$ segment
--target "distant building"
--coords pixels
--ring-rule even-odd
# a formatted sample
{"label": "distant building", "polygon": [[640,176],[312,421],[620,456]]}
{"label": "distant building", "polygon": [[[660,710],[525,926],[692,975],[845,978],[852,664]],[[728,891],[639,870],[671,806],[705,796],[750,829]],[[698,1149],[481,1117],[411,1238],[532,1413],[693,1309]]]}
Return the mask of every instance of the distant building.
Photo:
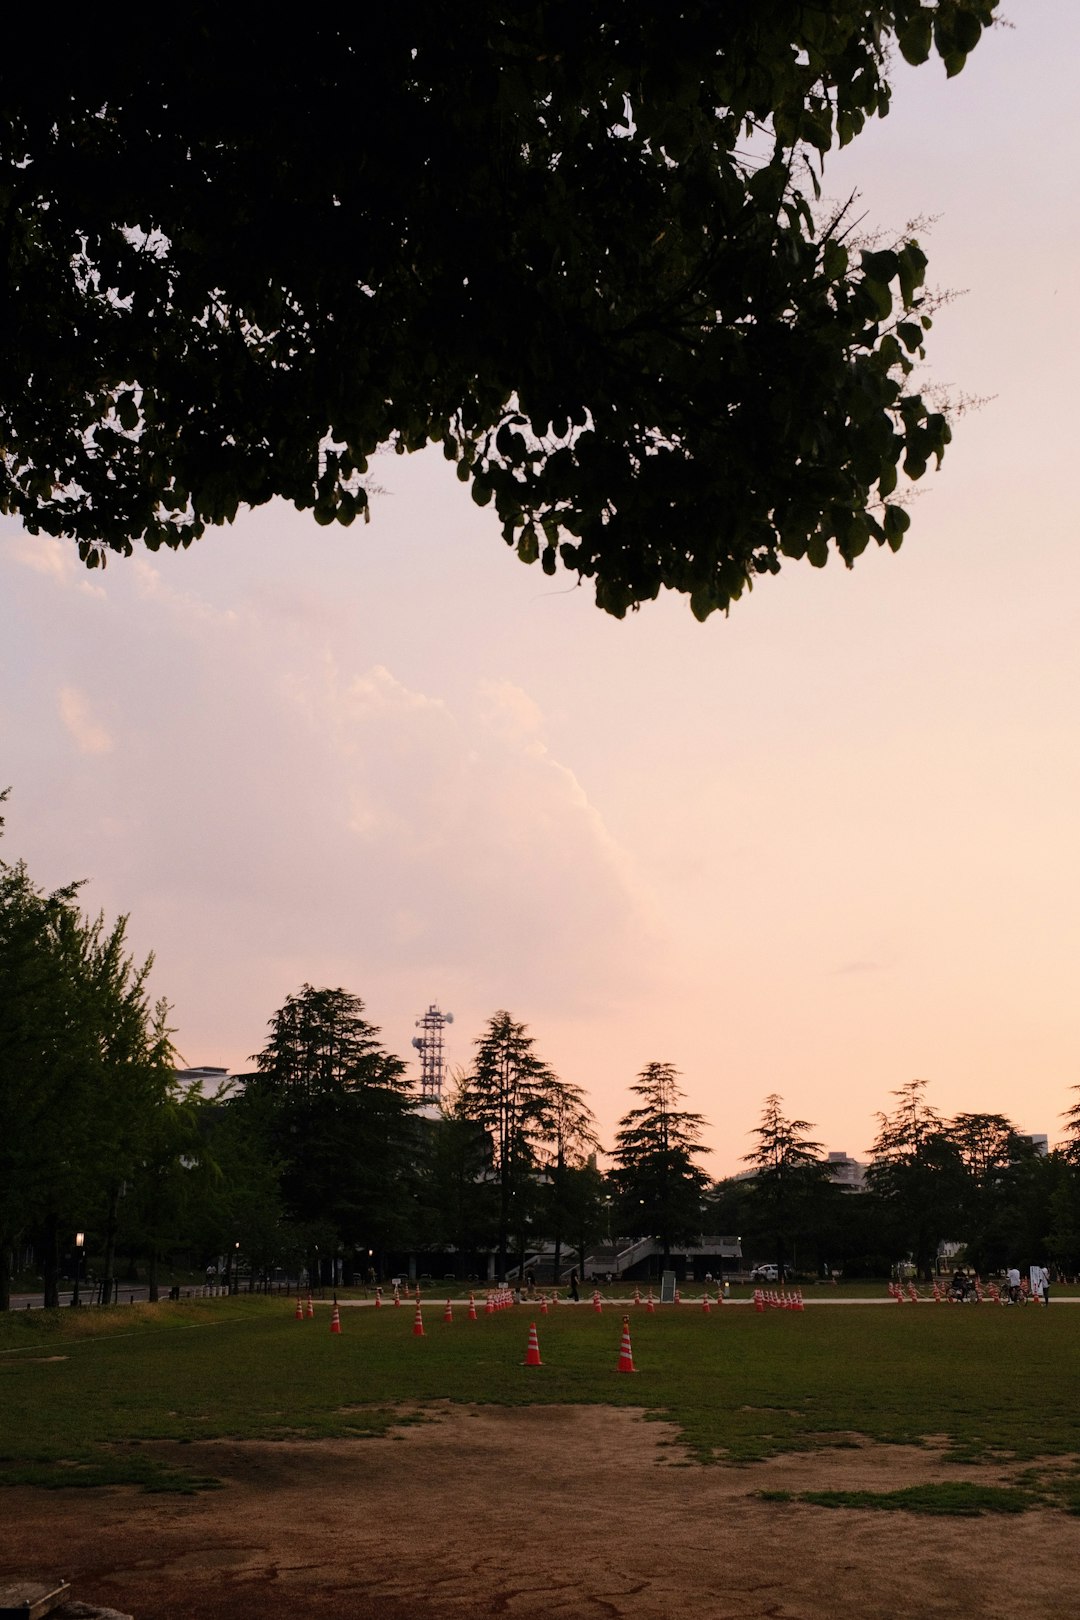
{"label": "distant building", "polygon": [[226,1082],[230,1072],[224,1067],[206,1065],[174,1070],[177,1080],[187,1089],[200,1084],[207,1093],[217,1089]]}
{"label": "distant building", "polygon": [[826,1156],[830,1179],[833,1183],[853,1192],[865,1191],[865,1175],[867,1166],[849,1157],[845,1151],[829,1151]]}
{"label": "distant building", "polygon": [[1049,1153],[1048,1135],[1041,1133],[1020,1133],[1025,1139],[1031,1142],[1038,1156],[1047,1157]]}

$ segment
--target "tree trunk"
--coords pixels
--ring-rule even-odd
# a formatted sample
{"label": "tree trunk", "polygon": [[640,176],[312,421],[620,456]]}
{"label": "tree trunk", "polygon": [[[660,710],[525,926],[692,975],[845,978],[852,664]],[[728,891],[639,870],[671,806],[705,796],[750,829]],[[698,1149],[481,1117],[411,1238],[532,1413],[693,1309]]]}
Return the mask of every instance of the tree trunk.
{"label": "tree trunk", "polygon": [[51,1215],[46,1218],[42,1234],[42,1249],[41,1253],[45,1309],[59,1308],[59,1268],[57,1216]]}
{"label": "tree trunk", "polygon": [[510,1212],[510,1184],[505,1170],[501,1179],[500,1190],[499,1250],[498,1255],[498,1280],[505,1283],[507,1268],[507,1257],[509,1246]]}
{"label": "tree trunk", "polygon": [[155,1245],[151,1248],[148,1263],[148,1302],[159,1302],[158,1265],[158,1251]]}
{"label": "tree trunk", "polygon": [[101,1287],[101,1304],[106,1305],[112,1302],[116,1294],[115,1273],[115,1259],[116,1235],[120,1189],[118,1185],[110,1188],[105,1229],[103,1272]]}
{"label": "tree trunk", "polygon": [[0,1234],[0,1311],[9,1311],[11,1307],[11,1286],[14,1263],[14,1242],[4,1234]]}

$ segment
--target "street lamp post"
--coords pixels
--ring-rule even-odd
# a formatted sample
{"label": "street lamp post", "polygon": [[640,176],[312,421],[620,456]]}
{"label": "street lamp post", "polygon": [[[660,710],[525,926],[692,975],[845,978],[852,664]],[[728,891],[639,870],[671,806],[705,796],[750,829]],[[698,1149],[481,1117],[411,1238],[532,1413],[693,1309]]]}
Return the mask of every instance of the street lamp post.
{"label": "street lamp post", "polygon": [[75,1254],[74,1283],[70,1305],[77,1308],[80,1304],[80,1275],[83,1249],[85,1241],[85,1234],[79,1231],[75,1235]]}

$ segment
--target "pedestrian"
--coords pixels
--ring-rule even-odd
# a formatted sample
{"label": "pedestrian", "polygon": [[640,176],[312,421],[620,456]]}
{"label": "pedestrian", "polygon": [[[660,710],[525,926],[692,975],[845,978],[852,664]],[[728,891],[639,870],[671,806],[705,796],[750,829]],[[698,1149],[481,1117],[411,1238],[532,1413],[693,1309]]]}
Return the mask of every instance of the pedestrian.
{"label": "pedestrian", "polygon": [[1015,1304],[1021,1303],[1020,1273],[1018,1267],[1012,1265],[1007,1271],[1007,1287],[1010,1303]]}
{"label": "pedestrian", "polygon": [[571,1270],[569,1286],[570,1288],[570,1295],[573,1302],[579,1302],[579,1278],[577,1268]]}
{"label": "pedestrian", "polygon": [[1049,1304],[1049,1274],[1046,1268],[1038,1264],[1030,1265],[1029,1272],[1031,1296],[1036,1301],[1045,1305]]}

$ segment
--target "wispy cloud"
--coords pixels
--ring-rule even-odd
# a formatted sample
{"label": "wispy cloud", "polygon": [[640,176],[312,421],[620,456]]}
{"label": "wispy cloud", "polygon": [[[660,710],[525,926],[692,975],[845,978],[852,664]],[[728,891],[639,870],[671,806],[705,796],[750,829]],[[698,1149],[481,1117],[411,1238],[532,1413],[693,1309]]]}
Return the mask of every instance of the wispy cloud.
{"label": "wispy cloud", "polygon": [[83,594],[103,599],[106,593],[103,587],[89,578],[85,569],[80,563],[73,543],[45,535],[31,536],[23,531],[6,538],[5,547],[8,554],[16,563],[48,578],[60,587],[77,589]]}
{"label": "wispy cloud", "polygon": [[113,751],[113,740],[106,728],[94,718],[89,701],[85,693],[72,686],[63,686],[58,693],[58,705],[61,719],[80,752],[87,755],[99,755]]}

